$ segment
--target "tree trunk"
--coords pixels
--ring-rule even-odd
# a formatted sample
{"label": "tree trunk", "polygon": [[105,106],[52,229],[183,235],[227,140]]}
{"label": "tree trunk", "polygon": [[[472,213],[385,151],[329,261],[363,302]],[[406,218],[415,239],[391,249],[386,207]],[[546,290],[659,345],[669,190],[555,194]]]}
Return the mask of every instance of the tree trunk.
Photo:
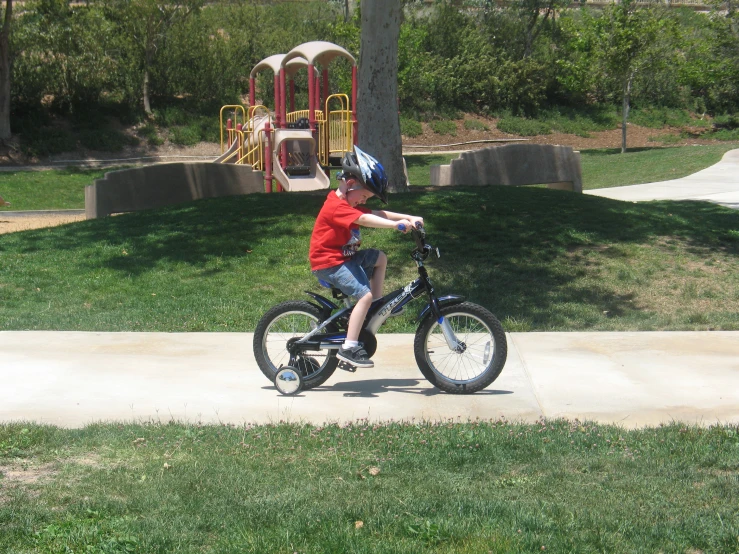
{"label": "tree trunk", "polygon": [[9,49],[9,45],[12,17],[12,9],[13,5],[12,0],[6,0],[6,5],[2,29],[0,31],[0,140],[4,141],[11,138],[12,134],[10,124],[10,98],[11,70]]}
{"label": "tree trunk", "polygon": [[143,90],[142,90],[144,110],[147,115],[152,115],[152,112],[150,104],[149,91],[149,74],[148,67],[144,70],[143,83]]}
{"label": "tree trunk", "polygon": [[634,77],[633,73],[628,76],[624,84],[622,112],[622,138],[621,153],[625,153],[627,148],[627,123],[630,107],[630,94],[632,83]]}
{"label": "tree trunk", "polygon": [[402,14],[401,2],[394,0],[364,0],[361,4],[361,44],[358,83],[357,116],[358,122],[358,145],[381,162],[387,172],[390,192],[403,192],[408,190],[407,180],[404,171],[398,107],[398,44]]}

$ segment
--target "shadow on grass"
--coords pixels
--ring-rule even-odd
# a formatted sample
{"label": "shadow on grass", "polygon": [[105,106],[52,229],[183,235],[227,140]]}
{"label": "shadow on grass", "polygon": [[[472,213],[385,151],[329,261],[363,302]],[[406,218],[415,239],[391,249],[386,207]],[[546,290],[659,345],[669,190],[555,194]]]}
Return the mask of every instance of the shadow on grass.
{"label": "shadow on grass", "polygon": [[[727,208],[704,202],[655,202],[638,204],[544,189],[500,187],[458,187],[441,190],[417,190],[411,194],[392,196],[388,210],[425,216],[431,243],[441,249],[442,258],[429,260],[429,271],[439,294],[458,293],[493,310],[501,320],[525,321],[528,329],[546,330],[571,326],[574,320],[585,329],[591,322],[580,314],[585,306],[616,318],[639,310],[632,296],[594,278],[581,279],[598,273],[588,252],[595,252],[600,256],[631,256],[623,247],[678,240],[684,248],[697,253],[716,252],[735,257],[739,252],[739,214]],[[0,236],[0,251],[43,257],[45,252],[62,250],[72,257],[72,271],[91,272],[104,267],[125,276],[137,276],[161,267],[176,274],[178,263],[202,269],[203,287],[220,272],[235,269],[203,267],[215,258],[259,265],[249,285],[257,290],[291,268],[305,268],[302,289],[315,286],[307,269],[306,253],[312,224],[324,200],[324,194],[262,194],[200,201],[184,205],[90,221],[49,229]],[[370,235],[364,245],[383,240],[392,265],[409,264],[410,238],[392,235]],[[11,283],[12,273],[4,277]]]}

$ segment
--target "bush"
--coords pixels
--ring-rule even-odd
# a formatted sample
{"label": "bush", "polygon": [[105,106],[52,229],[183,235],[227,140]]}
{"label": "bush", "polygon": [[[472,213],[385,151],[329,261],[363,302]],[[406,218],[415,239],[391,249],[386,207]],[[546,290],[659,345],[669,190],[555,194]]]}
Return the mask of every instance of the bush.
{"label": "bush", "polygon": [[591,136],[591,132],[613,129],[617,128],[619,119],[617,113],[611,108],[568,109],[564,108],[549,110],[542,112],[539,119],[546,122],[554,131],[571,134],[587,138]]}
{"label": "bush", "polygon": [[170,140],[175,144],[183,146],[193,146],[199,143],[201,139],[201,133],[199,125],[190,125],[188,126],[176,126],[171,128]]}
{"label": "bush", "polygon": [[163,144],[164,140],[159,134],[157,129],[155,125],[148,121],[146,124],[137,130],[137,134],[141,137],[147,140],[148,144],[152,146],[158,146]]}
{"label": "bush", "polygon": [[82,146],[91,150],[110,152],[119,152],[126,146],[130,145],[134,146],[139,143],[138,139],[129,136],[119,131],[112,129],[91,129],[83,129],[78,132],[78,137]]}
{"label": "bush", "polygon": [[735,129],[721,129],[710,134],[706,135],[706,138],[711,138],[716,140],[725,141],[739,141],[739,128]]}
{"label": "bush", "polygon": [[22,149],[27,155],[36,156],[46,156],[75,150],[76,146],[76,142],[74,137],[70,131],[60,128],[39,128],[22,134],[21,139]]}
{"label": "bush", "polygon": [[454,122],[449,120],[436,120],[429,123],[430,128],[436,133],[442,135],[447,135],[456,136],[456,126]]}
{"label": "bush", "polygon": [[464,128],[468,130],[483,131],[488,131],[489,127],[481,121],[472,119],[466,119],[464,122]]}
{"label": "bush", "polygon": [[534,136],[547,134],[551,134],[551,126],[545,122],[524,118],[510,116],[501,118],[497,123],[497,127],[500,131],[521,136]]}
{"label": "bush", "polygon": [[401,134],[411,138],[419,136],[423,134],[422,124],[419,122],[411,119],[400,117],[400,126]]}
{"label": "bush", "polygon": [[666,126],[677,127],[689,126],[693,122],[688,110],[665,108],[644,108],[632,110],[628,120],[633,124],[649,128],[660,129]]}

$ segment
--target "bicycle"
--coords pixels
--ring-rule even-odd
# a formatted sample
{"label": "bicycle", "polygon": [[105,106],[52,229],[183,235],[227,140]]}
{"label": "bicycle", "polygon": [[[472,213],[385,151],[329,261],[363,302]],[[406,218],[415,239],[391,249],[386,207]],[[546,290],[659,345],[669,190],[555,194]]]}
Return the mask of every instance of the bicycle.
{"label": "bicycle", "polygon": [[[388,319],[404,311],[408,303],[424,295],[428,296],[428,302],[419,314],[414,343],[415,359],[422,374],[431,384],[443,391],[454,394],[471,394],[488,387],[500,374],[506,361],[507,347],[504,329],[497,318],[483,306],[466,301],[462,296],[452,295],[437,297],[424,263],[433,252],[440,258],[440,251],[427,243],[425,229],[421,226],[409,229],[417,245],[410,254],[418,269],[418,278],[402,288],[396,290],[373,302],[367,314],[359,338],[370,359],[377,349],[376,333]],[[282,394],[291,395],[320,386],[333,374],[337,367],[354,372],[357,368],[337,359],[336,352],[345,340],[349,316],[353,307],[348,297],[328,283],[320,283],[330,289],[335,300],[344,302],[343,308],[321,295],[305,290],[314,301],[287,301],[272,307],[257,323],[253,344],[255,357],[260,369]]]}

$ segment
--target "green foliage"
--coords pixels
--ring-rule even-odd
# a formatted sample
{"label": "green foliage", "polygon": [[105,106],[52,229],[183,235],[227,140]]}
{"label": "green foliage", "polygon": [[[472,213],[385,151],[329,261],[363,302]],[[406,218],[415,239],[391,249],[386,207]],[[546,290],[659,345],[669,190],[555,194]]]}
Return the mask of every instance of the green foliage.
{"label": "green foliage", "polygon": [[463,124],[465,129],[469,130],[482,131],[488,131],[489,127],[481,121],[474,119],[465,119]]}
{"label": "green foliage", "polygon": [[675,127],[683,127],[691,125],[693,119],[687,110],[653,107],[632,110],[629,117],[629,121],[633,124],[656,129],[660,129],[666,126]]}
{"label": "green foliage", "polygon": [[456,126],[454,122],[449,120],[434,120],[429,123],[429,127],[436,133],[442,135],[447,135],[456,136]]}
{"label": "green foliage", "polygon": [[146,139],[148,144],[154,146],[158,146],[163,144],[164,140],[159,133],[155,125],[151,122],[147,122],[144,126],[140,127],[137,131],[137,134],[141,137]]}
{"label": "green foliage", "polygon": [[199,126],[195,125],[190,125],[186,126],[175,126],[170,129],[171,137],[171,141],[175,144],[185,146],[192,146],[198,143],[201,139]]}
{"label": "green foliage", "polygon": [[423,132],[422,124],[419,122],[409,118],[401,117],[400,120],[400,124],[401,134],[410,138],[413,138],[421,135]]}
{"label": "green foliage", "polygon": [[552,133],[551,126],[544,122],[536,120],[512,116],[500,118],[496,126],[500,131],[511,134],[522,136],[533,136]]}
{"label": "green foliage", "polygon": [[139,144],[138,139],[113,129],[104,129],[87,128],[78,131],[77,136],[82,146],[88,149],[98,151],[119,152],[126,146],[135,146]]}
{"label": "green foliage", "polygon": [[[606,124],[586,116],[572,116],[568,110],[582,112],[598,105],[608,112],[619,109],[625,83],[632,81],[631,97],[635,106],[648,107],[649,114],[633,109],[630,121],[648,125],[686,125],[681,111],[712,114],[739,110],[739,57],[737,12],[707,14],[684,10],[663,10],[626,1],[600,8],[564,9],[564,2],[545,3],[540,0],[497,4],[475,1],[469,11],[452,2],[408,3],[398,45],[398,75],[400,111],[417,122],[452,118],[461,111],[542,119],[555,130],[584,136]],[[69,117],[85,111],[105,111],[118,104],[118,114],[130,123],[140,119],[145,68],[157,125],[190,127],[190,131],[177,130],[177,137],[195,137],[193,115],[217,112],[219,105],[241,102],[248,86],[248,72],[260,59],[310,40],[332,40],[358,56],[360,32],[359,10],[345,21],[342,2],[307,1],[299,3],[221,2],[204,5],[203,0],[187,0],[176,5],[159,0],[109,0],[80,3],[45,0],[26,4],[15,16],[11,47],[14,131],[22,128],[24,137],[33,135],[20,121],[40,110]],[[350,91],[351,66],[343,60],[331,62],[331,90]],[[257,76],[258,97],[271,104],[273,82],[269,72]],[[46,147],[34,138],[23,148],[37,152],[56,151],[64,140],[58,132]],[[306,103],[307,75],[303,70],[296,77],[298,104]],[[201,138],[214,136],[213,125],[198,122]],[[411,136],[419,130],[405,124],[404,134]]]}

